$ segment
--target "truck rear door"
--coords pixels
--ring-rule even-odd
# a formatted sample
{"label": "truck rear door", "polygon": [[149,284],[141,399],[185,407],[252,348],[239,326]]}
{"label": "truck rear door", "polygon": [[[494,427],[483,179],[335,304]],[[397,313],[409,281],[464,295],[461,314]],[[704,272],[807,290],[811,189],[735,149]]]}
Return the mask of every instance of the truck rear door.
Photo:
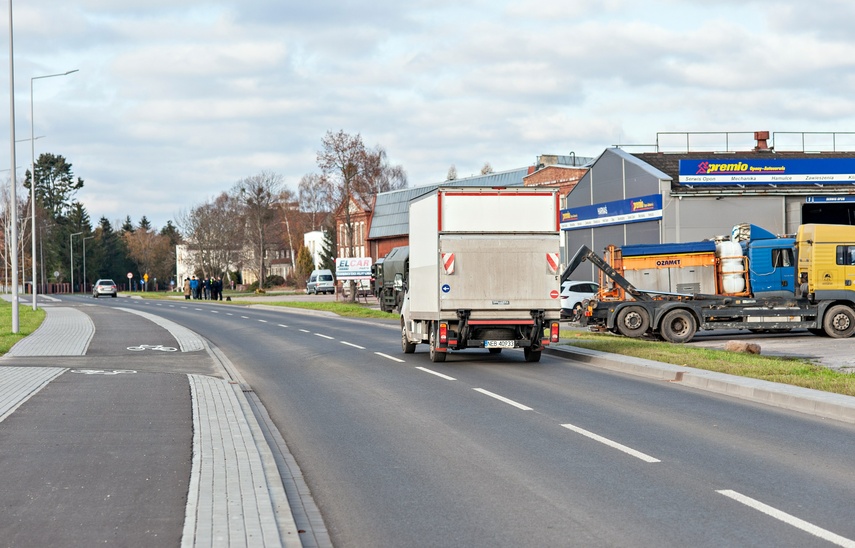
{"label": "truck rear door", "polygon": [[479,235],[472,234],[458,235],[444,235],[440,236],[440,307],[444,310],[471,310],[474,317],[511,317],[530,318],[530,310],[538,309],[558,311],[560,307],[559,293],[558,242],[556,235],[529,234]]}

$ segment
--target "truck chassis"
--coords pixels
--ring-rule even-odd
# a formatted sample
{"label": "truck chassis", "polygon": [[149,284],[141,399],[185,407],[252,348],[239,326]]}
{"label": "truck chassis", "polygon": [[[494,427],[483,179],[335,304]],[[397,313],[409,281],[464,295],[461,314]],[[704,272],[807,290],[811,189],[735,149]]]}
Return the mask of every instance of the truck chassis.
{"label": "truck chassis", "polygon": [[814,302],[802,297],[786,298],[780,297],[754,298],[707,295],[650,294],[636,288],[587,246],[582,246],[571,261],[562,277],[563,282],[582,261],[588,260],[635,299],[630,301],[591,300],[580,323],[599,330],[608,331],[630,337],[655,336],[672,343],[685,343],[691,340],[698,330],[747,329],[754,331],[787,331],[798,328],[803,328],[814,334],[837,338],[851,337],[855,332],[855,303],[847,300],[826,300]]}

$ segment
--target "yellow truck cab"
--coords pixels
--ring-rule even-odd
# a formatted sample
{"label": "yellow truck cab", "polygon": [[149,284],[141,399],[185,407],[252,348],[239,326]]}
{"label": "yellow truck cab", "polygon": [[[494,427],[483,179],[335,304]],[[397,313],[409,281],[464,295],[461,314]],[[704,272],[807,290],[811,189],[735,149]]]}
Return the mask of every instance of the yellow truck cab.
{"label": "yellow truck cab", "polygon": [[807,224],[799,227],[796,242],[798,278],[801,295],[813,301],[832,300],[855,300],[855,226],[842,225]]}

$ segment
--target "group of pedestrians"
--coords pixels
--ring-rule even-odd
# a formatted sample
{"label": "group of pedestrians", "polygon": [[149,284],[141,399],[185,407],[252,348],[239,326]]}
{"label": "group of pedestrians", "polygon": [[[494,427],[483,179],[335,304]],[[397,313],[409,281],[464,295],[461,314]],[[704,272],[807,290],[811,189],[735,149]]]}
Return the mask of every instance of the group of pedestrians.
{"label": "group of pedestrians", "polygon": [[185,278],[184,283],[184,295],[186,300],[194,299],[199,300],[216,300],[223,301],[222,294],[223,285],[221,277],[202,278],[198,279],[195,275],[190,278]]}

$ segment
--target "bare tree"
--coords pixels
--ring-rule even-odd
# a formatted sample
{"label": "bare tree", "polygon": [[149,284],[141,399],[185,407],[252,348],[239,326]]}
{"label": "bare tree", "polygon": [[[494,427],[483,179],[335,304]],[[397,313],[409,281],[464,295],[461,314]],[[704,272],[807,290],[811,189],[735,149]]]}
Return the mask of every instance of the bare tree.
{"label": "bare tree", "polygon": [[302,177],[298,186],[298,199],[301,210],[311,215],[311,230],[317,230],[323,220],[318,218],[324,211],[328,201],[325,195],[326,183],[322,175],[314,174],[307,174]]}
{"label": "bare tree", "polygon": [[[344,242],[338,242],[346,248],[348,258],[356,255],[351,203],[359,204],[364,208],[368,208],[377,193],[407,187],[406,175],[402,167],[389,165],[385,150],[379,146],[370,150],[366,148],[359,134],[350,135],[341,130],[337,133],[328,132],[322,141],[323,149],[317,153],[317,162],[325,180],[324,191],[331,211],[340,211],[344,217]],[[355,284],[351,279],[349,295],[351,300],[356,298]]]}
{"label": "bare tree", "polygon": [[493,169],[490,163],[489,162],[485,162],[485,163],[481,170],[481,174],[483,175],[487,175],[493,173]]}
{"label": "bare tree", "polygon": [[160,276],[162,280],[167,279],[171,274],[172,259],[174,251],[168,237],[161,235],[150,229],[140,227],[133,232],[126,232],[124,236],[130,258],[135,262],[141,273],[150,275],[150,280]]}
{"label": "bare tree", "polygon": [[367,151],[364,187],[357,189],[366,201],[380,193],[407,187],[407,174],[401,165],[394,166],[389,164],[386,151],[378,145],[375,149]]}
{"label": "bare tree", "polygon": [[455,165],[452,164],[449,168],[446,179],[446,181],[455,181],[457,178],[457,171]]}
{"label": "bare tree", "polygon": [[240,206],[236,197],[224,192],[215,198],[195,207],[188,212],[181,214],[177,221],[186,236],[188,248],[194,251],[200,267],[206,275],[221,276],[231,267],[236,268],[240,262],[240,251],[244,245],[244,234],[245,226],[242,220]]}
{"label": "bare tree", "polygon": [[262,171],[258,174],[244,179],[238,182],[233,189],[233,195],[238,201],[241,207],[243,221],[246,228],[245,239],[250,254],[252,269],[258,276],[259,284],[259,289],[263,289],[265,282],[264,260],[267,251],[275,240],[274,233],[278,227],[276,212],[282,200],[283,179],[281,175],[273,172]]}
{"label": "bare tree", "polygon": [[350,200],[360,199],[358,192],[360,188],[367,188],[367,152],[359,134],[353,136],[340,131],[336,133],[328,132],[322,142],[323,150],[318,152],[317,159],[318,165],[324,174],[325,186],[325,193],[332,211],[343,209],[345,230],[347,238],[345,243],[348,247],[348,256],[353,256],[355,252],[355,246],[353,238],[353,224],[351,218]]}
{"label": "bare tree", "polygon": [[299,208],[298,203],[293,200],[293,193],[286,189],[281,192],[280,201],[281,208],[280,210],[281,218],[281,223],[285,228],[292,271],[296,272],[296,256],[293,239],[294,234],[297,228],[296,225],[293,232],[292,227],[291,217],[299,214]]}

